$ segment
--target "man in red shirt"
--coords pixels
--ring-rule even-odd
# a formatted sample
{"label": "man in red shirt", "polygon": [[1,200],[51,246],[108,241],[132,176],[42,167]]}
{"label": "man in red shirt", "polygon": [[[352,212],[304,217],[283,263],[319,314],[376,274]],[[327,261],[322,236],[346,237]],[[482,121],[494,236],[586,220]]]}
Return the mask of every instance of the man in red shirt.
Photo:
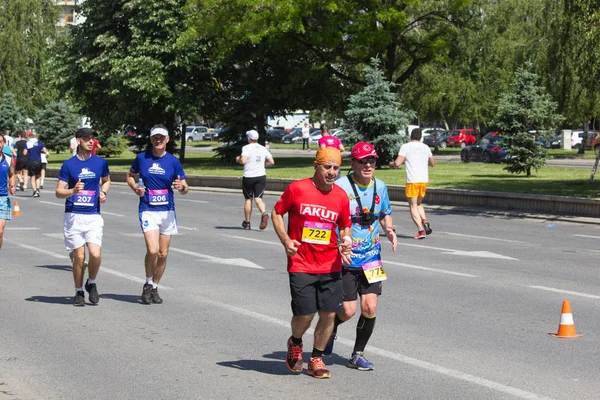
{"label": "man in red shirt", "polygon": [[[341,164],[341,153],[336,148],[329,147],[318,150],[314,164],[314,177],[298,180],[289,185],[275,205],[272,214],[273,225],[278,236],[286,251],[292,301],[293,317],[291,323],[292,334],[287,343],[288,349],[285,365],[293,372],[301,372],[303,368],[302,349],[302,337],[310,326],[315,313],[319,312],[319,320],[315,329],[312,355],[308,363],[308,374],[320,379],[329,378],[330,374],[322,359],[323,351],[332,332],[336,312],[342,308],[343,292],[341,275],[342,263],[349,264],[352,241],[352,234],[349,200],[344,190],[334,184]],[[286,231],[283,216],[288,213],[288,230]]]}

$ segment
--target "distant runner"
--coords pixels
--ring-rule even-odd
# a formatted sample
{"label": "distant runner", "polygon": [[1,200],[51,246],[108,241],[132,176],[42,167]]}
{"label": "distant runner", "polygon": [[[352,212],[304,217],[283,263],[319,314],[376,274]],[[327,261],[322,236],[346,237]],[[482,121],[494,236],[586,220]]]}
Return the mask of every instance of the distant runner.
{"label": "distant runner", "polygon": [[[0,152],[0,250],[2,246],[4,230],[6,223],[6,221],[11,220],[12,213],[9,195],[14,195],[16,191],[15,182],[16,184],[16,178],[14,170],[14,164],[12,159],[10,156],[6,156],[3,152]],[[0,149],[5,145],[5,137],[0,134]]]}

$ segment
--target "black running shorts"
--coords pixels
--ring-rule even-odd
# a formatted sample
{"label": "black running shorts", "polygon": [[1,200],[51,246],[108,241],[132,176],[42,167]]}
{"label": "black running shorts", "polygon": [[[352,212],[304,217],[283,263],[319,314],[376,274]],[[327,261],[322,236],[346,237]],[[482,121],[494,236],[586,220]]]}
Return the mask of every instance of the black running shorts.
{"label": "black running shorts", "polygon": [[343,301],[353,301],[357,300],[358,294],[363,295],[373,293],[379,295],[382,293],[382,281],[373,283],[369,283],[362,269],[355,268],[351,269],[344,268],[342,273],[343,287]]}
{"label": "black running shorts", "polygon": [[242,185],[244,197],[245,199],[262,198],[266,185],[266,175],[262,176],[256,177],[242,177]]}
{"label": "black running shorts", "polygon": [[41,174],[41,161],[31,161],[30,159],[28,166],[28,170],[29,176],[36,176]]}
{"label": "black running shorts", "polygon": [[289,273],[290,287],[292,300],[291,305],[292,311],[294,316],[301,316],[314,314],[318,311],[338,312],[342,309],[343,289],[341,273],[336,273],[318,274],[296,273]]}
{"label": "black running shorts", "polygon": [[28,159],[23,159],[25,160],[17,160],[15,168],[15,171],[28,170]]}

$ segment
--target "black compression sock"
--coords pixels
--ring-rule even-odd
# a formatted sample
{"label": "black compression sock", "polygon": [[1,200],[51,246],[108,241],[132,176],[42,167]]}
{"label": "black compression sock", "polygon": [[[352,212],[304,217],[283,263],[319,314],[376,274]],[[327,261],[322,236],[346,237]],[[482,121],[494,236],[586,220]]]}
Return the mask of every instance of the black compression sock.
{"label": "black compression sock", "polygon": [[354,348],[353,353],[359,352],[363,352],[372,333],[375,325],[376,317],[370,318],[361,315],[357,324],[356,333],[356,340]]}
{"label": "black compression sock", "polygon": [[322,358],[323,356],[323,350],[318,349],[315,347],[313,347],[313,351],[312,352],[311,357],[315,358],[316,357]]}
{"label": "black compression sock", "polygon": [[302,338],[295,338],[292,334],[291,338],[291,342],[296,345],[301,345],[302,343]]}

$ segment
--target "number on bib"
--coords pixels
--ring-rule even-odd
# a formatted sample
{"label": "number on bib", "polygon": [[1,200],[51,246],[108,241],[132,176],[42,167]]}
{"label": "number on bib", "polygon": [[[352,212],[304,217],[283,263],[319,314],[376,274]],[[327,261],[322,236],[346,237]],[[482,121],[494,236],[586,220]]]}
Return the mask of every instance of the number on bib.
{"label": "number on bib", "polygon": [[326,245],[330,243],[331,237],[332,224],[315,222],[310,221],[306,221],[303,228],[302,235],[302,241],[308,243],[318,244],[322,245]]}
{"label": "number on bib", "polygon": [[386,273],[382,265],[381,260],[377,260],[363,265],[362,267],[366,278],[369,283],[373,283],[386,280],[387,278]]}

